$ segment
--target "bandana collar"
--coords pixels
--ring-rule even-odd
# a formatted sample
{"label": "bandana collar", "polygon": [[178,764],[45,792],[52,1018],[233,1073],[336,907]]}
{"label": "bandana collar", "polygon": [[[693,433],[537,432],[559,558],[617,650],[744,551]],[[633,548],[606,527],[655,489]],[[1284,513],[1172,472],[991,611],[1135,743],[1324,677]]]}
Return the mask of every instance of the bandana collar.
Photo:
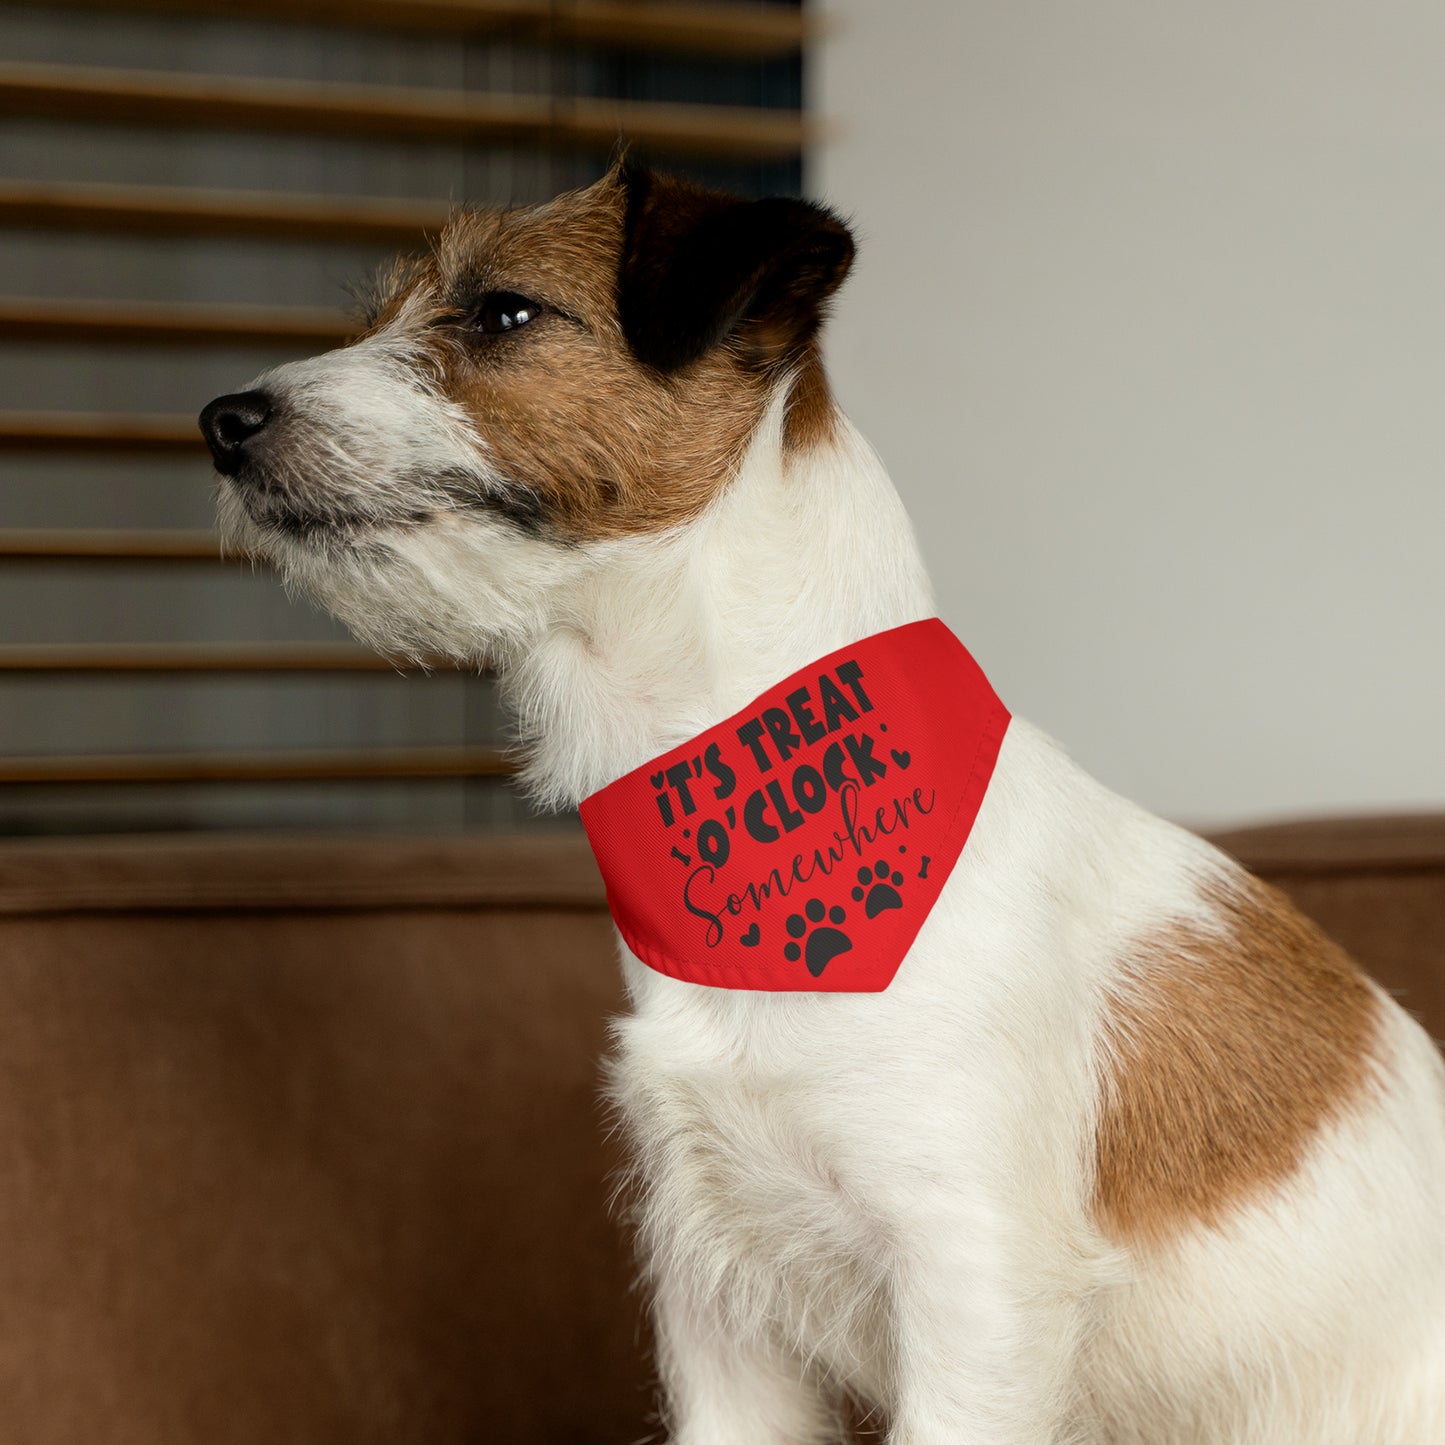
{"label": "bandana collar", "polygon": [[581,804],[581,817],[606,885],[609,909],[628,948],[649,967],[675,978],[715,987],[775,991],[877,992],[888,987],[960,856],[986,792],[1010,717],[971,655],[936,617],[872,635],[791,674],[733,716],[594,793]]}

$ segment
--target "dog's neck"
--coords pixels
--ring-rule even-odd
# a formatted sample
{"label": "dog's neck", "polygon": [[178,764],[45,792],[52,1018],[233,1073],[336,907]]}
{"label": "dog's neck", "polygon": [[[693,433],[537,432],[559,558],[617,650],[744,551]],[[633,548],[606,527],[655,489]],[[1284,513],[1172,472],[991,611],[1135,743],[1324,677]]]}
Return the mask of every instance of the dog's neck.
{"label": "dog's neck", "polygon": [[781,404],[772,407],[727,491],[699,518],[673,534],[599,545],[596,567],[557,597],[550,627],[503,676],[503,685],[522,727],[530,786],[545,803],[565,807],[727,717],[774,683],[821,656],[866,635],[934,614],[931,589],[906,515],[882,464],[858,432],[840,415],[830,440],[794,454],[784,445]]}

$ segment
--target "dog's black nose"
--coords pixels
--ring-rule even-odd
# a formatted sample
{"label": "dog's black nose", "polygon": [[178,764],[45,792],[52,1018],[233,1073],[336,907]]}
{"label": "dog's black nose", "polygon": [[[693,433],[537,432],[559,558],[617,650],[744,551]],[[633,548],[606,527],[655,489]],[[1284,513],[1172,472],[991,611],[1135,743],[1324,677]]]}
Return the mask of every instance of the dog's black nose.
{"label": "dog's black nose", "polygon": [[265,427],[272,414],[272,398],[264,392],[250,391],[218,397],[208,404],[200,414],[198,423],[213,457],[216,469],[224,475],[235,475],[244,463],[246,442]]}

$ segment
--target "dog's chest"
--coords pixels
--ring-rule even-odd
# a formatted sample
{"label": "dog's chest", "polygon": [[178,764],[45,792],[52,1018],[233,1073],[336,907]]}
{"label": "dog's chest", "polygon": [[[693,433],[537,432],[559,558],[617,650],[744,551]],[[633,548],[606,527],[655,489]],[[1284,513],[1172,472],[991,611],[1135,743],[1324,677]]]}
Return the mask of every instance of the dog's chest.
{"label": "dog's chest", "polygon": [[690,1279],[707,1282],[716,1304],[740,1324],[772,1333],[833,1371],[853,1379],[876,1379],[883,1323],[884,1243],[847,1171],[839,1140],[847,1132],[829,1089],[799,1074],[760,1071],[744,1058],[687,1065],[653,1020],[631,1019],[619,1030],[623,1045],[614,1069],[615,1092],[633,1140],[642,1180],[641,1211],[649,1254],[665,1253]]}

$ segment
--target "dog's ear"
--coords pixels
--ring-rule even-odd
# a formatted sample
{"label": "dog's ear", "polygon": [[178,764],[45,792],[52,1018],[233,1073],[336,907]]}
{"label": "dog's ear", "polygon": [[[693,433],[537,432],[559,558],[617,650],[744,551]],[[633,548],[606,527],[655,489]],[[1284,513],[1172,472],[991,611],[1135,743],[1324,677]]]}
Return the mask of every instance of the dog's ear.
{"label": "dog's ear", "polygon": [[625,336],[637,359],[666,374],[687,365],[730,336],[735,336],[749,358],[763,365],[795,358],[820,325],[827,300],[845,278],[855,252],[852,237],[840,218],[821,206],[785,197],[751,201],[704,189],[624,160],[616,171],[626,197],[625,226],[618,284],[619,315]]}

